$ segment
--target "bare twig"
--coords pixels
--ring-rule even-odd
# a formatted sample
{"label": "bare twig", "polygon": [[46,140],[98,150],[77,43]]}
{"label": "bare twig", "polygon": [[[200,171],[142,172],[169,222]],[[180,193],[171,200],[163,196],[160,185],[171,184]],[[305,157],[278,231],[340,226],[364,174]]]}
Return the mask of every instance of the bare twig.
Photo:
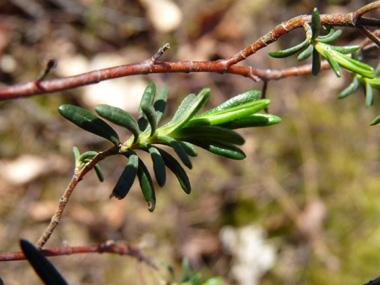
{"label": "bare twig", "polygon": [[97,163],[109,156],[116,154],[118,150],[113,147],[103,152],[99,152],[95,157],[82,168],[74,173],[71,181],[67,188],[61,197],[56,211],[44,233],[41,236],[36,244],[37,248],[40,249],[44,246],[59,223],[61,219],[66,206],[73,191],[77,185],[83,178],[87,172],[93,168]]}
{"label": "bare twig", "polygon": [[[40,251],[46,256],[53,256],[68,255],[82,253],[113,253],[121,255],[127,255],[132,256],[158,270],[158,266],[148,257],[143,254],[138,246],[122,241],[108,241],[102,244],[94,246],[67,247],[52,249],[44,249]],[[9,252],[7,253],[0,253],[0,261],[13,261],[26,260],[25,256],[23,252]]]}

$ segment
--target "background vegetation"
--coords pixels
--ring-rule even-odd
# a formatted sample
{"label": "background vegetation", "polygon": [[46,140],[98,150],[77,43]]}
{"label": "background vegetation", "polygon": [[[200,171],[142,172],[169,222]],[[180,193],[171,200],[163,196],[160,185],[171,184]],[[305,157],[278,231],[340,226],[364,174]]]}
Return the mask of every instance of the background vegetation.
{"label": "background vegetation", "polygon": [[[351,81],[350,75],[338,80],[331,70],[316,76],[291,78],[269,83],[267,97],[271,99],[270,112],[283,118],[279,125],[251,130],[244,130],[246,159],[238,162],[226,160],[200,150],[200,156],[192,160],[194,168],[188,172],[194,190],[189,197],[184,194],[173,175],[164,187],[157,189],[158,203],[154,213],[148,212],[137,185],[123,201],[108,198],[124,166],[120,159],[111,158],[101,163],[106,179],[101,185],[93,173],[87,176],[75,192],[59,227],[48,243],[46,248],[100,243],[110,239],[122,240],[141,245],[147,255],[152,256],[157,264],[164,262],[172,264],[179,270],[182,257],[188,257],[193,268],[199,269],[205,278],[218,275],[224,277],[227,284],[362,284],[380,275],[379,265],[380,233],[379,229],[380,141],[378,127],[368,125],[379,113],[379,99],[368,111],[364,106],[364,97],[360,92],[340,102],[335,95]],[[165,42],[170,42],[172,48],[162,57],[169,60],[207,60],[228,57],[266,33],[283,20],[312,11],[316,1],[197,1],[77,1],[42,0],[38,1],[7,1],[0,3],[0,84],[5,86],[35,78],[47,58],[58,59],[58,66],[50,76],[66,76],[104,67],[142,61],[148,58]],[[56,108],[63,103],[77,104],[92,110],[96,104],[111,104],[135,113],[143,90],[149,81],[169,87],[169,107],[173,111],[184,96],[206,87],[211,87],[210,107],[249,89],[260,89],[262,85],[233,75],[202,74],[162,74],[119,79],[56,94],[0,103],[0,251],[19,251],[17,240],[21,237],[35,242],[44,230],[72,174],[74,163],[72,148],[75,144],[81,151],[105,149],[104,141],[82,131],[60,117]],[[164,269],[156,272],[131,258],[111,255],[85,254],[50,259],[71,284],[152,284],[169,276]],[[276,60],[266,55],[267,51],[292,46],[304,38],[304,31],[297,31],[247,60],[257,68],[286,68],[297,64],[295,58]],[[7,284],[40,284],[27,262],[0,263],[0,275]],[[354,11],[371,1],[337,1],[319,1],[318,6],[320,13],[342,13]],[[364,37],[357,31],[344,29],[341,43],[360,42]],[[239,247],[228,246],[234,239],[239,242]]]}

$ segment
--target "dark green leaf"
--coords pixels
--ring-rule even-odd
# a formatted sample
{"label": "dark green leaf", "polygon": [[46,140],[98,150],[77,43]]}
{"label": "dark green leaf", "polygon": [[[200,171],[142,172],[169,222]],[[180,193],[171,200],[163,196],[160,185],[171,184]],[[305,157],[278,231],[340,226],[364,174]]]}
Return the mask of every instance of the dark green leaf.
{"label": "dark green leaf", "polygon": [[149,104],[144,104],[141,106],[143,113],[149,122],[151,129],[150,137],[151,135],[152,137],[156,130],[157,124],[156,112],[153,106]]}
{"label": "dark green leaf", "polygon": [[185,171],[175,158],[167,152],[160,148],[157,148],[159,151],[164,161],[166,166],[175,174],[182,188],[185,192],[185,193],[190,194],[191,190],[191,187],[189,179]]}
{"label": "dark green leaf", "polygon": [[200,140],[210,140],[227,143],[232,144],[236,144],[240,145],[244,143],[244,139],[240,135],[233,131],[228,129],[216,126],[201,126],[197,127],[187,127],[182,129],[175,133],[174,138],[180,140],[187,141],[195,139]]}
{"label": "dark green leaf", "polygon": [[161,187],[165,185],[166,179],[166,173],[165,164],[163,159],[160,153],[157,148],[151,145],[149,146],[148,147],[148,151],[150,154],[152,159],[154,171],[157,182]]}
{"label": "dark green leaf", "polygon": [[320,56],[317,50],[314,47],[312,54],[313,55],[312,60],[312,73],[314,76],[318,75],[319,71],[320,71],[321,61]]}
{"label": "dark green leaf", "polygon": [[308,47],[310,43],[310,39],[306,39],[306,40],[299,44],[295,46],[284,50],[269,52],[268,53],[271,57],[278,58],[284,58],[295,54],[302,51]]}
{"label": "dark green leaf", "polygon": [[206,150],[218,155],[232,159],[239,160],[243,159],[246,157],[243,151],[233,145],[218,142],[208,141],[203,141],[191,140],[192,143]]}
{"label": "dark green leaf", "polygon": [[139,159],[138,164],[138,169],[137,174],[142,192],[144,197],[148,204],[148,211],[153,212],[155,208],[156,203],[156,199],[154,186],[151,177],[147,168],[141,159]]}
{"label": "dark green leaf", "polygon": [[168,97],[168,89],[164,86],[160,88],[157,93],[156,99],[153,106],[156,111],[157,124],[159,123],[162,117],[165,110]]}
{"label": "dark green leaf", "polygon": [[[104,175],[99,165],[100,164],[96,164],[94,167],[95,172],[100,182],[103,182],[104,180]],[[92,160],[87,158],[82,160],[83,162],[87,163],[91,161]]]}
{"label": "dark green leaf", "polygon": [[100,164],[96,164],[94,167],[94,169],[100,182],[103,182],[104,180],[104,175],[99,165]]}
{"label": "dark green leaf", "polygon": [[319,10],[315,7],[312,12],[312,30],[313,34],[312,39],[313,39],[317,38],[320,34],[321,27],[320,16]]}
{"label": "dark green leaf", "polygon": [[127,128],[134,136],[134,142],[138,139],[140,131],[138,124],[134,117],[125,111],[117,107],[115,107],[107,105],[98,105],[95,109],[96,112],[102,117],[120,126]]}
{"label": "dark green leaf", "polygon": [[143,131],[145,130],[148,124],[148,122],[146,118],[144,116],[142,108],[143,105],[153,105],[153,103],[156,91],[156,85],[153,83],[149,83],[145,90],[144,91],[142,98],[140,102],[139,110],[138,112],[139,116],[138,123],[140,130]]}
{"label": "dark green leaf", "polygon": [[121,199],[125,198],[126,196],[129,192],[133,184],[138,170],[139,164],[139,159],[137,155],[133,153],[128,157],[128,162],[117,183],[114,188],[112,193],[109,198],[115,197],[120,200]]}
{"label": "dark green leaf", "polygon": [[98,155],[98,152],[94,151],[88,151],[84,153],[79,156],[79,161],[85,161],[86,159],[96,157],[94,156]]}
{"label": "dark green leaf", "polygon": [[119,145],[120,141],[118,136],[114,129],[110,126],[104,121],[95,115],[84,109],[80,107],[67,104],[59,106],[59,111],[61,115],[81,128],[87,131],[102,137],[113,142],[116,146]]}
{"label": "dark green leaf", "polygon": [[20,246],[26,258],[34,269],[37,274],[45,284],[55,284],[59,285],[68,284],[59,272],[49,260],[31,243],[26,240],[20,239]]}
{"label": "dark green leaf", "polygon": [[180,143],[176,140],[170,137],[166,136],[158,136],[157,138],[167,144],[171,146],[174,150],[185,166],[186,166],[190,169],[192,168],[192,164],[188,155],[186,151]]}
{"label": "dark green leaf", "polygon": [[189,156],[195,157],[199,154],[198,153],[196,149],[192,144],[185,141],[178,141],[178,142],[183,148]]}

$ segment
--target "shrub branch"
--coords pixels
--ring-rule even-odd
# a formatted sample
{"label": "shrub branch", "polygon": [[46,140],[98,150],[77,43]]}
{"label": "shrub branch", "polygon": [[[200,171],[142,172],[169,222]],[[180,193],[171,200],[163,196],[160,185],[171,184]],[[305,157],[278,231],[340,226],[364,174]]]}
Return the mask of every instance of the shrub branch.
{"label": "shrub branch", "polygon": [[[46,256],[53,256],[68,255],[82,253],[113,253],[121,255],[128,255],[134,257],[140,261],[144,262],[154,268],[158,270],[158,267],[150,258],[143,254],[138,246],[122,241],[108,241],[99,245],[91,246],[81,246],[73,247],[67,246],[62,248],[48,249],[44,249],[40,251]],[[13,261],[26,260],[25,256],[23,252],[7,252],[5,253],[0,253],[0,261]]]}
{"label": "shrub branch", "polygon": [[[311,15],[300,15],[282,23],[248,47],[242,50],[230,58],[213,61],[191,61],[165,62],[156,62],[169,47],[168,43],[162,47],[149,59],[144,62],[124,65],[97,70],[73,76],[48,80],[43,80],[46,73],[34,80],[0,89],[0,101],[16,99],[41,94],[52,93],[97,83],[105,80],[134,75],[139,75],[155,73],[190,73],[201,72],[226,73],[244,76],[256,81],[264,80],[265,81],[284,78],[290,76],[306,75],[311,73],[311,66],[309,65],[281,70],[257,69],[251,66],[236,66],[236,64],[244,60],[258,51],[278,40],[282,36],[295,29],[302,27],[311,21]],[[355,12],[346,14],[331,14],[320,15],[320,20],[322,25],[357,28],[366,34],[370,39],[379,44],[377,37],[365,27],[380,27],[380,20],[376,19],[363,17],[364,14],[380,7],[380,1],[376,1],[363,7]],[[329,68],[326,64],[325,69]]]}

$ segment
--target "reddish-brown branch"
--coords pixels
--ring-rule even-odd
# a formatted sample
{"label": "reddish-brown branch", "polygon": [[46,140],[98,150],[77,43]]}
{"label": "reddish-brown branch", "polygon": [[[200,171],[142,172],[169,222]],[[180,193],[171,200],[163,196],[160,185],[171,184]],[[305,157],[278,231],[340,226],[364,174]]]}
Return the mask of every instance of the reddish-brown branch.
{"label": "reddish-brown branch", "polygon": [[[250,66],[236,66],[235,64],[245,59],[259,50],[274,42],[280,37],[297,28],[302,27],[311,20],[311,15],[301,15],[282,23],[248,47],[230,58],[213,61],[191,61],[169,62],[157,62],[157,60],[165,51],[170,46],[166,45],[149,59],[144,62],[119,66],[93,71],[79,75],[56,79],[43,81],[39,79],[24,83],[0,89],[0,101],[8,100],[36,95],[56,92],[96,83],[105,80],[127,76],[155,73],[179,73],[202,72],[227,73],[245,76],[250,78],[256,81],[260,79],[267,81],[274,79],[278,79],[290,76],[310,74],[311,70],[308,66],[283,70],[264,70],[256,69]],[[380,27],[380,20],[361,17],[363,14],[380,6],[380,1],[376,1],[366,6],[354,13],[327,15],[321,15],[321,23],[325,25],[353,27],[372,26]]]}
{"label": "reddish-brown branch", "polygon": [[[143,254],[138,246],[122,241],[106,241],[108,242],[99,245],[93,246],[69,247],[60,248],[52,249],[45,249],[40,251],[46,256],[53,256],[68,255],[82,253],[114,253],[116,254],[133,256],[140,261],[144,262],[156,269],[159,267],[151,261],[151,259]],[[26,260],[25,255],[21,252],[8,252],[6,253],[0,253],[0,261],[13,261]]]}

